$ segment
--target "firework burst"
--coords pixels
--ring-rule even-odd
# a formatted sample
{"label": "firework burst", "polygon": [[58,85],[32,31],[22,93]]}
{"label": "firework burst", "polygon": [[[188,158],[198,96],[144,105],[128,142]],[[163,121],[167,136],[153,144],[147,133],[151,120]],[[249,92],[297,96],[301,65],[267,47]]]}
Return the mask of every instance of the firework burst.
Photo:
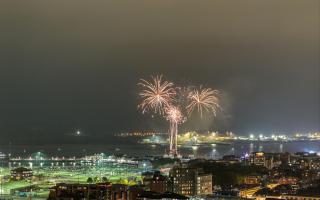
{"label": "firework burst", "polygon": [[183,123],[185,121],[185,117],[183,115],[181,111],[178,107],[174,106],[170,106],[168,107],[167,107],[165,112],[166,116],[166,119],[171,122],[179,124],[179,123]]}
{"label": "firework burst", "polygon": [[194,90],[189,93],[188,98],[190,102],[186,108],[189,115],[196,109],[200,114],[201,118],[203,115],[203,111],[211,112],[215,115],[216,115],[217,109],[220,108],[218,95],[219,91],[218,90],[214,90],[210,88],[202,88],[200,85],[200,88]]}
{"label": "firework burst", "polygon": [[156,77],[151,76],[152,80],[150,81],[146,81],[148,80],[141,79],[139,84],[138,85],[142,87],[143,89],[139,94],[142,99],[142,103],[137,106],[141,108],[143,113],[149,110],[153,110],[156,113],[164,114],[165,109],[170,106],[173,102],[176,94],[175,90],[173,87],[173,83],[166,81],[162,80],[162,75],[158,76],[154,76]]}
{"label": "firework burst", "polygon": [[169,131],[169,154],[172,156],[177,156],[178,154],[177,144],[178,136],[178,125],[184,123],[191,114],[195,109],[199,112],[202,117],[204,111],[213,112],[216,116],[216,112],[219,107],[218,91],[210,88],[202,88],[201,85],[199,89],[191,89],[191,87],[174,87],[174,83],[166,81],[162,79],[162,75],[156,77],[151,76],[152,80],[148,81],[143,79],[137,84],[142,87],[142,91],[139,94],[141,98],[141,102],[138,106],[143,112],[150,111],[159,114],[169,121],[170,126]]}

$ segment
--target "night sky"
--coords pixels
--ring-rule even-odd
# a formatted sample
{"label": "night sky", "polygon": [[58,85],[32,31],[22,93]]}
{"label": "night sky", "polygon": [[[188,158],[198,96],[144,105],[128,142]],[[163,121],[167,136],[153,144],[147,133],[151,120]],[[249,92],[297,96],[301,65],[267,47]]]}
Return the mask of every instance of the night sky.
{"label": "night sky", "polygon": [[82,1],[76,0],[62,1],[15,1],[9,0],[0,2],[0,134],[2,142],[19,138],[37,138],[44,143],[52,139],[72,135],[78,128],[85,135],[99,138],[125,131],[166,131],[168,127],[164,120],[141,114],[137,109],[138,95],[137,80],[156,74],[163,74],[166,78],[179,84],[196,85],[202,84],[222,91],[223,109],[215,119],[211,117],[202,121],[196,115],[182,126],[182,130],[218,130],[222,132],[228,130],[245,135],[250,132],[261,131],[267,134],[276,131],[291,133],[295,131],[314,131],[320,128],[320,72],[319,68],[320,42],[320,0],[303,0],[232,1],[218,0],[198,1],[179,0],[171,1]]}

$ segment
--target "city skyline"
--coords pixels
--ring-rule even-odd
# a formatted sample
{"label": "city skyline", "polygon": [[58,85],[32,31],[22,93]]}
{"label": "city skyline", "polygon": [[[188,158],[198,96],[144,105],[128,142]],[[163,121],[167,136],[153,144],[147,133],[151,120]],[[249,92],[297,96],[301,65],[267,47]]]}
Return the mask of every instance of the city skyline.
{"label": "city skyline", "polygon": [[10,1],[0,1],[0,200],[168,200],[320,200],[320,0],[203,0],[199,1],[189,0],[121,0],[95,1],[79,0],[57,1]]}

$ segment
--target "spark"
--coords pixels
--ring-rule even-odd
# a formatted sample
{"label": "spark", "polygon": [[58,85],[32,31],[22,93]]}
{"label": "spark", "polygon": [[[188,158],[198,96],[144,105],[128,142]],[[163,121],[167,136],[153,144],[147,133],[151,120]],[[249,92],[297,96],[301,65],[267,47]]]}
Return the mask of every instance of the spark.
{"label": "spark", "polygon": [[211,112],[216,116],[217,109],[220,108],[218,96],[219,92],[218,90],[214,90],[210,88],[202,88],[201,85],[199,89],[195,89],[189,93],[188,98],[190,102],[187,106],[187,111],[190,116],[194,109],[197,109],[198,113],[199,111],[202,118],[204,111]]}
{"label": "spark", "polygon": [[143,89],[139,94],[142,99],[142,101],[139,105],[138,107],[141,108],[143,113],[149,110],[153,110],[156,114],[157,113],[163,114],[166,108],[170,106],[174,100],[176,93],[172,82],[169,82],[162,79],[162,75],[158,75],[160,76],[154,76],[156,77],[151,76],[152,80],[148,81],[143,79],[139,80],[141,81],[138,85],[142,86]]}
{"label": "spark", "polygon": [[179,124],[180,123],[184,122],[185,120],[185,119],[181,111],[178,107],[174,106],[169,106],[166,110],[166,119],[171,122]]}

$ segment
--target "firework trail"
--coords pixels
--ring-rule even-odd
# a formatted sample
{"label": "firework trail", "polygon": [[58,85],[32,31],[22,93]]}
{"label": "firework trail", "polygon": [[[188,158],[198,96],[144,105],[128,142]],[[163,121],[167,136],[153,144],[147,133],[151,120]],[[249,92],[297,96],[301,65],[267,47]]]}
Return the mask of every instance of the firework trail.
{"label": "firework trail", "polygon": [[170,146],[169,147],[169,151],[170,155],[177,156],[178,154],[177,148],[178,136],[178,124],[183,123],[185,119],[181,111],[178,107],[174,106],[170,106],[166,108],[166,118],[169,122],[170,123],[169,136],[169,142]]}

